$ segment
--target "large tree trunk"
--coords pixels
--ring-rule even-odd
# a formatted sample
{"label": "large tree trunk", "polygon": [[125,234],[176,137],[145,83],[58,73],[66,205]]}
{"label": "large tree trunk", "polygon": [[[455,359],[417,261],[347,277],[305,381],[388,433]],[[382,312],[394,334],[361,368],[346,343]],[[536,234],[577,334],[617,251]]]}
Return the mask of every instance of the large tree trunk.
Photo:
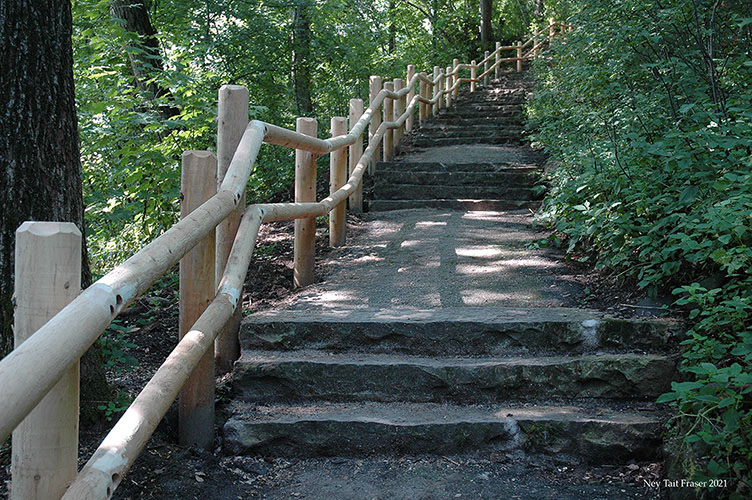
{"label": "large tree trunk", "polygon": [[[77,122],[74,93],[71,33],[72,29],[71,6],[69,0],[51,0],[42,4],[29,0],[0,1],[0,44],[3,48],[3,56],[0,60],[0,192],[0,320],[2,328],[0,335],[0,354],[5,355],[12,347],[14,244],[15,229],[25,220],[74,222],[85,236]],[[86,390],[106,388],[103,367],[84,359],[82,365],[82,399],[101,399],[101,394],[93,396]],[[91,281],[84,237],[82,253],[83,286],[88,286]]]}
{"label": "large tree trunk", "polygon": [[395,0],[390,0],[388,6],[388,15],[389,21],[388,32],[389,36],[388,41],[388,51],[390,55],[394,54],[396,50],[396,18],[397,14],[396,9],[396,4]]}
{"label": "large tree trunk", "polygon": [[[140,89],[149,93],[156,99],[164,97],[172,98],[171,91],[158,83],[155,79],[164,69],[157,33],[151,22],[144,0],[113,0],[110,5],[111,14],[122,23],[125,30],[136,35],[138,39],[138,43],[131,43],[128,52],[128,56],[131,68],[136,84]],[[165,119],[175,116],[180,113],[178,108],[162,103],[159,106],[159,114]]]}
{"label": "large tree trunk", "polygon": [[310,0],[298,0],[293,12],[292,27],[292,44],[293,48],[292,57],[292,74],[295,98],[298,116],[310,116],[313,112],[313,105],[311,97],[311,41],[312,37],[310,25],[310,11],[311,5]]}
{"label": "large tree trunk", "polygon": [[488,50],[491,50],[491,46],[493,41],[492,24],[493,0],[480,0],[481,22],[480,30],[481,38],[481,52]]}

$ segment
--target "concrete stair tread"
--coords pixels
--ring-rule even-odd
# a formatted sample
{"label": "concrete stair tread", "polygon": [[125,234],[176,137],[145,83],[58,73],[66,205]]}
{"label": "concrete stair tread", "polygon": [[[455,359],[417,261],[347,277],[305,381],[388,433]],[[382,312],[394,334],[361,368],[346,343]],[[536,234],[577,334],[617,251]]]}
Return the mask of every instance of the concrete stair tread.
{"label": "concrete stair tread", "polygon": [[544,420],[615,423],[624,424],[640,424],[661,422],[663,414],[654,403],[625,404],[609,401],[590,402],[579,405],[530,402],[520,402],[516,404],[483,405],[479,404],[425,403],[393,402],[387,403],[364,401],[356,404],[317,401],[301,404],[282,403],[271,405],[260,405],[244,403],[236,403],[232,411],[233,418],[258,422],[274,421],[288,423],[303,421],[351,421],[384,423],[409,426],[430,423],[483,422],[497,422],[509,419],[536,421]]}
{"label": "concrete stair tread", "polygon": [[415,171],[436,173],[440,172],[485,173],[491,172],[496,173],[527,173],[534,174],[539,173],[543,170],[535,165],[520,163],[514,163],[510,162],[506,163],[464,163],[442,162],[434,162],[428,161],[424,162],[403,160],[388,162],[378,162],[376,168],[377,174],[382,171],[392,172]]}
{"label": "concrete stair tread", "polygon": [[497,210],[518,209],[522,208],[537,209],[540,205],[540,201],[497,199],[469,199],[425,199],[403,200],[371,200],[368,204],[369,210],[374,211],[399,210],[413,208],[435,208],[445,210],[454,210],[477,211]]}

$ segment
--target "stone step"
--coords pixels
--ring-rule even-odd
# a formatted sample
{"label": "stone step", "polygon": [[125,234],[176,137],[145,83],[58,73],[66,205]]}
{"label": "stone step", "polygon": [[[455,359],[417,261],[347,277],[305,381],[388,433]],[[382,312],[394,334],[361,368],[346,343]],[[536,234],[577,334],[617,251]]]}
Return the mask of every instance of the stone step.
{"label": "stone step", "polygon": [[530,188],[522,187],[511,187],[495,185],[479,185],[401,184],[379,183],[374,188],[374,197],[383,200],[441,199],[488,198],[501,198],[515,200],[541,200],[543,193]]}
{"label": "stone step", "polygon": [[331,309],[312,316],[309,312],[292,310],[256,312],[242,321],[240,331],[241,347],[246,350],[271,350],[316,349],[328,352],[361,351],[376,353],[418,353],[428,356],[490,355],[495,356],[536,353],[563,354],[579,354],[597,351],[629,351],[666,352],[676,347],[678,335],[676,325],[670,321],[624,320],[606,317],[596,311],[572,308],[536,308],[525,309],[498,307],[453,307],[433,310],[374,309],[346,310]]}
{"label": "stone step", "polygon": [[488,185],[526,187],[533,186],[541,181],[541,176],[537,173],[491,172],[430,172],[403,170],[382,170],[377,166],[374,182],[377,188],[384,185],[395,184],[410,182],[417,184],[442,184],[448,186],[475,185],[483,184]]}
{"label": "stone step", "polygon": [[494,119],[498,120],[521,117],[521,110],[511,110],[504,107],[496,107],[485,109],[475,109],[468,107],[458,107],[439,114],[437,117],[433,117],[427,120],[438,119],[448,119],[459,118],[473,120],[487,120]]}
{"label": "stone step", "polygon": [[490,172],[499,173],[522,174],[534,174],[539,173],[543,170],[536,165],[531,164],[507,162],[501,163],[484,162],[466,163],[419,162],[399,160],[396,161],[378,162],[376,168],[376,172],[389,171],[428,172],[432,173],[451,172],[485,173]]}
{"label": "stone step", "polygon": [[491,144],[505,146],[520,146],[522,142],[521,137],[516,138],[502,135],[477,135],[473,137],[453,137],[435,138],[418,136],[412,139],[411,144],[417,147],[427,148],[434,147],[439,147],[463,144]]}
{"label": "stone step", "polygon": [[233,388],[237,397],[245,401],[266,402],[325,400],[330,401],[388,401],[484,403],[515,399],[538,399],[603,398],[653,400],[670,389],[670,381],[674,378],[675,362],[665,356],[654,354],[586,354],[571,356],[518,357],[427,357],[390,354],[362,354],[350,353],[334,354],[318,351],[243,351],[234,368]]}
{"label": "stone step", "polygon": [[422,128],[414,139],[458,138],[467,139],[480,138],[495,138],[511,140],[518,140],[521,138],[523,129],[520,127],[474,127],[450,128],[440,127]]}
{"label": "stone step", "polygon": [[419,133],[434,132],[439,131],[447,133],[455,133],[459,132],[470,133],[491,133],[503,131],[514,132],[520,132],[524,128],[518,123],[512,123],[508,119],[501,123],[461,124],[451,121],[444,121],[434,120],[425,122],[419,129]]}
{"label": "stone step", "polygon": [[486,211],[494,211],[524,209],[537,210],[540,206],[540,201],[511,200],[489,199],[452,199],[438,200],[431,199],[427,200],[370,200],[367,204],[369,211],[385,211],[424,208],[431,208],[443,210]]}
{"label": "stone step", "polygon": [[444,454],[481,451],[491,453],[522,451],[547,453],[570,457],[592,463],[607,464],[655,458],[661,443],[662,415],[650,405],[638,407],[528,405],[461,406],[442,404],[406,404],[360,403],[356,405],[324,403],[315,403],[302,406],[283,405],[267,406],[236,405],[233,416],[224,424],[223,443],[225,453],[304,457],[329,456],[367,456],[375,454]]}
{"label": "stone step", "polygon": [[481,117],[474,113],[471,112],[467,113],[457,113],[442,115],[427,121],[423,125],[420,130],[426,127],[438,127],[445,126],[464,127],[491,126],[498,127],[504,124],[511,124],[521,126],[523,122],[522,117],[517,114],[512,114],[500,116]]}

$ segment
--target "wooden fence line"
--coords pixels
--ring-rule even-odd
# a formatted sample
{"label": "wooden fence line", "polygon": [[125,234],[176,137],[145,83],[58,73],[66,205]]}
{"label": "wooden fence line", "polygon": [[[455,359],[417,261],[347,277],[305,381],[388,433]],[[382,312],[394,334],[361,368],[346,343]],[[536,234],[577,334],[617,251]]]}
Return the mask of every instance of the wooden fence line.
{"label": "wooden fence line", "polygon": [[[422,121],[453,102],[461,83],[469,82],[472,89],[492,72],[497,76],[501,63],[515,61],[520,72],[522,61],[534,57],[544,40],[554,36],[557,25],[563,32],[573,27],[551,21],[548,27],[538,31],[525,43],[504,47],[499,44],[478,63],[460,64],[457,59],[444,70],[435,65],[432,78],[408,65],[406,84],[399,80],[382,85],[381,77],[371,77],[371,97],[365,111],[361,100],[351,100],[349,132],[343,118],[332,118],[332,138],[317,139],[315,120],[298,118],[299,130],[293,131],[258,121],[247,122],[247,89],[245,106],[242,87],[224,86],[220,91],[220,130],[226,121],[234,129],[218,140],[219,164],[227,166],[223,176],[219,171],[217,193],[200,204],[171,228],[77,296],[0,362],[0,401],[7,402],[0,407],[0,440],[4,440],[63,376],[124,308],[143,292],[167,270],[199,245],[215,247],[213,235],[224,235],[216,244],[216,257],[224,262],[208,263],[203,256],[203,274],[211,274],[213,295],[199,300],[208,304],[186,321],[182,339],[84,466],[64,495],[65,499],[94,499],[109,498],[188,379],[196,375],[196,366],[210,354],[217,338],[236,312],[261,223],[296,219],[296,280],[300,286],[310,283],[313,275],[313,251],[310,243],[315,235],[315,217],[333,213],[332,244],[344,244],[344,205],[349,198],[351,209],[360,210],[363,175],[384,147],[384,158],[390,158],[397,141],[384,139],[412,129],[416,106]],[[245,188],[263,142],[296,149],[296,203],[253,204],[243,209]],[[315,155],[333,153],[330,196],[315,202]],[[190,429],[188,440],[206,446],[206,436],[194,437],[207,423],[204,417],[197,428]],[[238,210],[244,213],[236,229],[218,230]],[[240,103],[223,115],[223,104],[232,93]],[[201,370],[204,384],[213,384],[214,369]],[[349,177],[342,185],[348,148],[350,153]],[[369,145],[362,151],[362,138],[369,126]],[[516,57],[501,58],[503,50],[517,50]],[[471,78],[460,78],[462,69],[470,69]],[[229,356],[224,348],[216,347],[218,357]],[[523,54],[524,47],[533,44],[529,53]],[[203,398],[213,385],[198,394]]]}

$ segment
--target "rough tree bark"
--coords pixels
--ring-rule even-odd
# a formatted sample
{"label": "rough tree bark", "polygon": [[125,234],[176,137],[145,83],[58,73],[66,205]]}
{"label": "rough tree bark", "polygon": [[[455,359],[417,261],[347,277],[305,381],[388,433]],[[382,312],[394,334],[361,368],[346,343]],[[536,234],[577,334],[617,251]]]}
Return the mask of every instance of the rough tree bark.
{"label": "rough tree bark", "polygon": [[[164,71],[163,62],[156,31],[151,22],[145,0],[113,0],[110,5],[110,11],[113,17],[121,22],[125,30],[138,36],[138,43],[130,43],[127,51],[131,69],[135,82],[139,89],[147,92],[155,98],[172,97],[171,91],[155,81],[154,77]],[[170,118],[179,114],[179,109],[166,104],[159,104],[159,112],[163,119]]]}
{"label": "rough tree bark", "polygon": [[[3,356],[12,348],[14,240],[16,228],[25,220],[74,222],[85,236],[77,120],[74,95],[71,6],[69,0],[52,0],[42,3],[31,0],[15,0],[10,2],[0,0],[0,44],[4,52],[0,62],[0,208],[0,352]],[[98,398],[106,385],[100,356],[93,355],[81,361],[82,400]],[[91,281],[84,237],[82,252],[82,286],[88,286]]]}
{"label": "rough tree bark", "polygon": [[493,0],[480,0],[481,23],[480,27],[481,41],[481,52],[492,49],[491,45],[493,41],[492,24]]}
{"label": "rough tree bark", "polygon": [[311,41],[312,37],[311,30],[311,0],[297,0],[292,16],[292,75],[297,112],[298,116],[311,116],[313,112],[313,105],[311,97]]}

